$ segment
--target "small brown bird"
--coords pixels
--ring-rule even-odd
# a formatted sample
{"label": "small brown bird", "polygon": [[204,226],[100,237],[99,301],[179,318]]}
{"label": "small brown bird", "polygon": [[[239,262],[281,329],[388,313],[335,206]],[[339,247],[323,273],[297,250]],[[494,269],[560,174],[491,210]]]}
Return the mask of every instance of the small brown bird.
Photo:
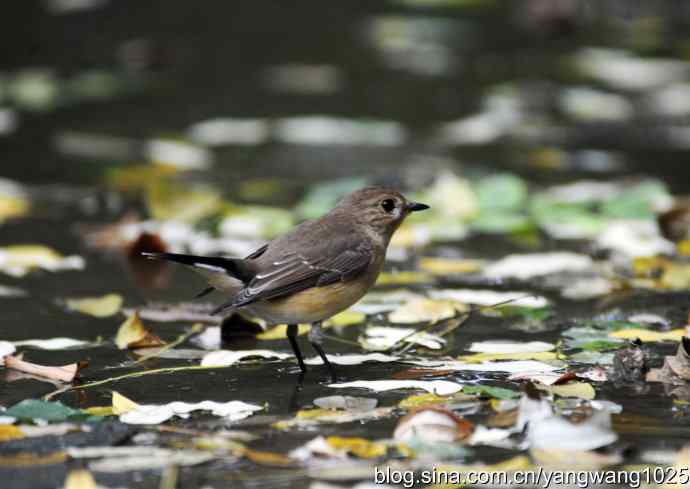
{"label": "small brown bird", "polygon": [[245,258],[208,257],[168,253],[143,253],[150,258],[167,260],[190,266],[205,275],[210,285],[199,297],[217,289],[230,295],[230,300],[216,309],[213,313],[244,311],[271,324],[287,324],[287,335],[302,372],[307,372],[297,340],[297,323],[312,323],[309,341],[332,373],[334,371],[323,350],[322,322],[354,304],[373,286],[383,267],[386,251],[392,235],[409,213],[428,209],[427,205],[409,201],[397,191],[381,187],[368,187],[356,191],[343,198],[334,209],[318,219],[303,222],[284,235],[267,243]]}

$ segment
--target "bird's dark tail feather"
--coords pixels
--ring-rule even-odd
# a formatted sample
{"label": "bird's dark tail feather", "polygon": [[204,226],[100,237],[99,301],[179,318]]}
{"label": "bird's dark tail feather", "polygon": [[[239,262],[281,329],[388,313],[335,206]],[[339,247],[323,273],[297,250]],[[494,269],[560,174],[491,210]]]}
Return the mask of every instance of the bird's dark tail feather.
{"label": "bird's dark tail feather", "polygon": [[155,253],[143,252],[142,255],[151,259],[160,259],[182,264],[210,272],[225,273],[240,280],[244,283],[249,282],[255,275],[253,271],[248,268],[243,259],[237,259],[218,257],[211,257],[172,253]]}

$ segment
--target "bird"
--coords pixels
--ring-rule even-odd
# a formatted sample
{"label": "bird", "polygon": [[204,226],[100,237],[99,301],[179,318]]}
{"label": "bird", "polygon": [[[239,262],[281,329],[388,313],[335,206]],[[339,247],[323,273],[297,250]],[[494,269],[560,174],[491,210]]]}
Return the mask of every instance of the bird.
{"label": "bird", "polygon": [[323,349],[322,323],[360,300],[375,283],[383,268],[387,249],[393,234],[410,213],[429,209],[428,205],[406,199],[398,190],[379,186],[372,186],[356,190],[339,200],[333,209],[316,219],[302,222],[283,235],[268,242],[244,258],[235,258],[169,253],[141,253],[148,258],[165,260],[189,266],[204,275],[209,285],[197,297],[219,290],[228,295],[228,300],[214,310],[212,314],[243,312],[263,320],[269,325],[287,324],[287,336],[303,376],[307,370],[297,339],[298,324],[310,323],[309,342],[335,378],[334,370]]}

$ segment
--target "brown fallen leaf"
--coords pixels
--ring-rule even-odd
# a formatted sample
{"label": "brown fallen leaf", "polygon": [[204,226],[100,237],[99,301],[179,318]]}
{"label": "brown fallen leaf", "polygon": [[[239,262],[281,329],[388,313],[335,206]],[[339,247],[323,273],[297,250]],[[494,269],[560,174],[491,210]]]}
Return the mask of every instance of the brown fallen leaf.
{"label": "brown fallen leaf", "polygon": [[675,356],[665,356],[662,368],[653,369],[648,372],[646,378],[647,382],[661,382],[671,384],[684,384],[690,381],[690,338],[684,336],[680,343]]}
{"label": "brown fallen leaf", "polygon": [[9,355],[5,357],[5,366],[9,368],[53,380],[58,380],[64,382],[72,382],[77,375],[80,369],[83,365],[76,363],[60,366],[45,366],[27,362],[16,356]]}
{"label": "brown fallen leaf", "polygon": [[160,338],[147,330],[141,320],[137,311],[136,311],[124,321],[119,328],[115,340],[116,345],[120,349],[133,349],[145,347],[161,346],[165,344]]}
{"label": "brown fallen leaf", "polygon": [[279,453],[253,450],[248,448],[246,448],[240,452],[245,457],[255,463],[266,466],[275,466],[282,467],[294,464],[294,461],[287,456]]}

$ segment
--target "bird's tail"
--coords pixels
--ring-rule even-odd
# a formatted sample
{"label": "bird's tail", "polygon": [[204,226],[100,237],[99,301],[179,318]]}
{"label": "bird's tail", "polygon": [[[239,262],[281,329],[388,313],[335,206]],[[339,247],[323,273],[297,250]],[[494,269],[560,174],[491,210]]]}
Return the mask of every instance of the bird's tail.
{"label": "bird's tail", "polygon": [[246,284],[254,277],[254,273],[247,264],[245,260],[237,258],[211,257],[184,254],[170,253],[155,253],[143,252],[142,255],[151,259],[157,259],[170,261],[189,266],[195,269],[208,277],[220,274],[232,277]]}

